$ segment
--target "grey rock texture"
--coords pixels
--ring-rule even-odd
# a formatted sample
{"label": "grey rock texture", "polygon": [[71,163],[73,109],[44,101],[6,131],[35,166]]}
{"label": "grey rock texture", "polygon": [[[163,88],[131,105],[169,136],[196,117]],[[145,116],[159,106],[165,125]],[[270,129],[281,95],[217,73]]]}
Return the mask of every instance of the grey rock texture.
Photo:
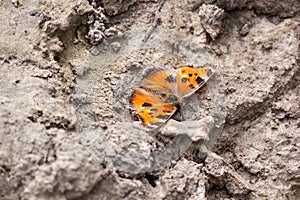
{"label": "grey rock texture", "polygon": [[[278,1],[207,1],[203,0],[173,1],[100,1],[96,0],[50,1],[0,1],[0,199],[10,200],[19,199],[212,199],[298,199],[300,194],[300,113],[299,16],[300,4],[298,0]],[[148,70],[155,68],[175,68],[188,63],[199,65],[210,63],[215,65],[221,85],[214,79],[182,105],[181,109],[162,130],[154,134],[147,132],[134,123],[129,112],[129,96]],[[222,133],[211,152],[209,147],[203,155],[202,144],[208,144],[219,136],[206,133],[211,122],[218,124]],[[224,92],[221,96],[219,90]]]}

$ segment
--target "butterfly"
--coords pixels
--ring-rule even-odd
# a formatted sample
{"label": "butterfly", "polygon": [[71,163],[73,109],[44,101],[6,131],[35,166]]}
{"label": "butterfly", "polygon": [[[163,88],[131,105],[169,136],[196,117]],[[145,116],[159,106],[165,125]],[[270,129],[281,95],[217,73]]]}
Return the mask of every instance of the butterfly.
{"label": "butterfly", "polygon": [[145,127],[150,130],[154,130],[160,127],[171,118],[178,108],[180,102],[191,95],[205,84],[215,71],[210,65],[207,65],[199,67],[194,67],[190,65],[179,67],[176,71],[172,70],[158,69],[149,73],[141,82],[131,95],[130,102],[130,106],[131,114],[135,120],[140,122]]}

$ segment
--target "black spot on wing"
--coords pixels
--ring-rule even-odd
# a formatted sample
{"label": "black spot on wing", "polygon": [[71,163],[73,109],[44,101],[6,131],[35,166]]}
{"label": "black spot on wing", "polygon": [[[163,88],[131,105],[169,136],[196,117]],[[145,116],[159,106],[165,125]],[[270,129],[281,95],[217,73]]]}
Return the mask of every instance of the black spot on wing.
{"label": "black spot on wing", "polygon": [[186,83],[187,82],[187,78],[184,77],[180,80],[184,83]]}
{"label": "black spot on wing", "polygon": [[160,93],[156,90],[148,88],[144,86],[142,86],[138,87],[150,93],[154,94],[158,94]]}
{"label": "black spot on wing", "polygon": [[169,75],[165,80],[171,83],[174,82],[176,82],[176,80],[174,76],[173,75]]}
{"label": "black spot on wing", "polygon": [[203,79],[198,76],[195,81],[196,81],[198,85],[203,82]]}
{"label": "black spot on wing", "polygon": [[169,117],[169,115],[159,115],[157,116],[156,117],[156,118],[163,119],[168,119]]}
{"label": "black spot on wing", "polygon": [[164,113],[171,113],[172,111],[167,110],[163,110]]}
{"label": "black spot on wing", "polygon": [[145,124],[145,120],[139,115],[138,114],[134,114],[133,117],[134,122],[135,121],[139,121],[143,124]]}
{"label": "black spot on wing", "polygon": [[152,118],[154,113],[150,111],[148,113]]}
{"label": "black spot on wing", "polygon": [[166,94],[164,93],[160,93],[160,96],[164,98],[166,97]]}
{"label": "black spot on wing", "polygon": [[153,123],[149,123],[153,126],[157,126],[157,127],[161,125],[163,123],[159,122],[155,122]]}
{"label": "black spot on wing", "polygon": [[189,87],[192,89],[196,88],[193,86],[195,85],[190,84],[189,83]]}
{"label": "black spot on wing", "polygon": [[155,112],[159,109],[156,108],[151,108],[150,111]]}
{"label": "black spot on wing", "polygon": [[192,77],[194,75],[192,74],[188,74],[189,77]]}
{"label": "black spot on wing", "polygon": [[151,104],[146,102],[142,104],[142,107],[151,107],[153,105]]}

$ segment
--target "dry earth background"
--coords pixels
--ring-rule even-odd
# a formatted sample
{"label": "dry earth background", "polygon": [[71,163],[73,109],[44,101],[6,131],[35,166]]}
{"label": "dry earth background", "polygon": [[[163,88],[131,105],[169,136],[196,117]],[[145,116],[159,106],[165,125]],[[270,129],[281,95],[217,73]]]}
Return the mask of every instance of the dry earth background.
{"label": "dry earth background", "polygon": [[[213,1],[197,0],[174,1],[144,0],[69,0],[65,1],[27,0],[0,0],[0,117],[0,199],[216,199],[300,199],[300,115],[299,18],[300,2],[296,0],[240,0],[217,0]],[[155,138],[146,133],[132,128],[125,101],[146,66],[178,66],[196,55],[195,61],[219,64],[217,70],[222,79],[225,97],[223,103],[227,110],[226,122],[217,143],[204,161],[198,158],[200,140],[194,143],[184,154],[165,167],[149,170],[149,160],[153,159],[153,154],[170,142],[174,136],[158,134]],[[197,94],[199,109],[205,109],[194,120],[207,116],[206,108],[213,96]],[[174,53],[166,50],[177,48],[181,39],[186,43],[185,48],[194,53],[184,54],[184,50]],[[150,46],[143,46],[146,41],[141,41],[149,33]]]}

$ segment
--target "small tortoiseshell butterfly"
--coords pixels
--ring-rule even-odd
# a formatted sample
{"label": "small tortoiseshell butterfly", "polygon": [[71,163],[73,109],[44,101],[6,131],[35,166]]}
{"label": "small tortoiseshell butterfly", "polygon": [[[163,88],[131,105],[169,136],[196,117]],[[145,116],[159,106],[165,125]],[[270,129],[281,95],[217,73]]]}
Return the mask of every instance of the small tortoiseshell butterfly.
{"label": "small tortoiseshell butterfly", "polygon": [[176,72],[173,70],[158,70],[151,73],[142,80],[138,88],[137,87],[130,98],[131,112],[132,116],[137,120],[141,122],[142,125],[152,130],[159,128],[162,125],[175,113],[182,99],[191,96],[196,91],[203,86],[214,73],[214,69],[208,65],[200,67],[186,66],[179,67]]}

